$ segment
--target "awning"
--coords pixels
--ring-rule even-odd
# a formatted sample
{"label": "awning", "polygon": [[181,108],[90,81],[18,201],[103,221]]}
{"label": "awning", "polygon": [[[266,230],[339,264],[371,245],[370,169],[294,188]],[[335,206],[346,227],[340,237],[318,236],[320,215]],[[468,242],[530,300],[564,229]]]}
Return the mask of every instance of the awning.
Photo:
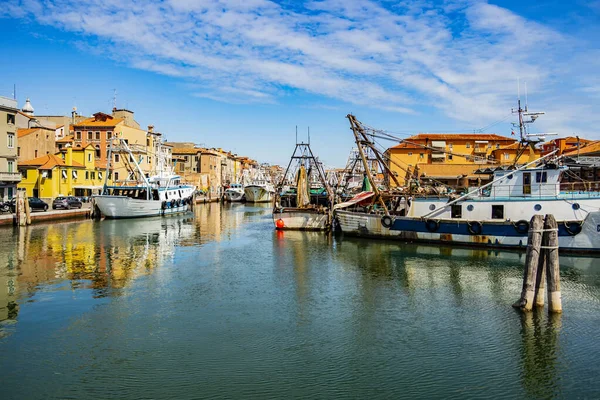
{"label": "awning", "polygon": [[374,195],[374,192],[370,191],[366,191],[368,192],[362,192],[358,194],[348,201],[335,205],[334,208],[335,209],[345,208],[350,206],[361,202],[370,198]]}
{"label": "awning", "polygon": [[437,154],[433,153],[432,155],[431,153],[432,158],[445,158],[446,156],[446,154],[444,153]]}
{"label": "awning", "polygon": [[74,185],[73,188],[78,189],[89,189],[91,190],[102,189],[102,186],[83,185]]}
{"label": "awning", "polygon": [[431,144],[432,147],[438,147],[445,148],[446,146],[446,142],[444,141],[432,141]]}

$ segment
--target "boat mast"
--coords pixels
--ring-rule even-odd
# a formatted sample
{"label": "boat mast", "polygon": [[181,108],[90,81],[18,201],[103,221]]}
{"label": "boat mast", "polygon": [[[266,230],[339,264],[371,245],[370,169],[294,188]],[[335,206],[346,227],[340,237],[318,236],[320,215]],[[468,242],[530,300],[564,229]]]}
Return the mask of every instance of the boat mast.
{"label": "boat mast", "polygon": [[364,140],[359,139],[357,123],[356,118],[352,114],[348,114],[347,118],[349,121],[353,132],[360,156],[362,160],[365,170],[368,179],[370,183],[376,199],[380,204],[384,210],[385,214],[389,216],[389,212],[387,207],[384,202],[380,192],[377,188],[369,167],[369,165],[364,153],[362,146],[364,144]]}

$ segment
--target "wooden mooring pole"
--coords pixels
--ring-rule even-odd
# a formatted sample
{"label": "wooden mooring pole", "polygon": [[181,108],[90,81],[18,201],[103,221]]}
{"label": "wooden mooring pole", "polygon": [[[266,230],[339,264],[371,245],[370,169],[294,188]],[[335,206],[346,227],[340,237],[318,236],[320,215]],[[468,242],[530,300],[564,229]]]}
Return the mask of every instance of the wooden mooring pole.
{"label": "wooden mooring pole", "polygon": [[545,230],[544,234],[547,236],[547,244],[545,249],[547,262],[547,277],[548,303],[549,311],[553,313],[562,313],[562,304],[560,284],[559,259],[558,225],[553,215],[546,215]]}
{"label": "wooden mooring pole", "polygon": [[558,225],[553,215],[549,214],[544,218],[540,215],[534,215],[531,220],[529,234],[521,297],[513,306],[524,311],[532,311],[534,304],[538,307],[543,307],[545,302],[545,292],[547,288],[549,309],[551,313],[562,313],[562,307],[560,287],[558,244]]}

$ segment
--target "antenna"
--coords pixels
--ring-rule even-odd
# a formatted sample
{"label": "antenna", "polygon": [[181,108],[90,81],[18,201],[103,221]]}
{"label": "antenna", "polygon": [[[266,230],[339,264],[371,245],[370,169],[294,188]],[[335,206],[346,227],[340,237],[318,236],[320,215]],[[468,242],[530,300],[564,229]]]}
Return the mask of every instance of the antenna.
{"label": "antenna", "polygon": [[518,88],[517,86],[518,92],[518,100],[520,100],[520,79],[521,78],[517,77],[517,84]]}
{"label": "antenna", "polygon": [[117,90],[115,89],[113,89],[114,93],[113,94],[113,109],[116,109],[117,94]]}
{"label": "antenna", "polygon": [[296,144],[298,144],[298,128],[296,124]]}
{"label": "antenna", "polygon": [[13,99],[17,100],[16,99],[16,84],[14,84],[13,87]]}
{"label": "antenna", "polygon": [[528,99],[527,84],[528,83],[524,82],[525,88],[525,112],[527,112],[528,108]]}
{"label": "antenna", "polygon": [[310,144],[310,127],[308,127],[308,144]]}

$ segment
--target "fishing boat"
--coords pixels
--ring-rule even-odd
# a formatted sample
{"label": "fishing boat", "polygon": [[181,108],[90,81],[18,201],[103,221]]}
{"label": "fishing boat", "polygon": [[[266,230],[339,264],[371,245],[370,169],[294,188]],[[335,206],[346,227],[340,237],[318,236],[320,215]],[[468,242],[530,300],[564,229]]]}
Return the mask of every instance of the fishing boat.
{"label": "fishing boat", "polygon": [[273,212],[273,219],[277,230],[328,230],[331,225],[331,206],[333,202],[333,192],[327,181],[322,165],[313,154],[309,143],[297,143],[287,168],[278,184]]}
{"label": "fishing boat", "polygon": [[[341,231],[349,235],[446,244],[523,249],[527,246],[530,219],[536,214],[553,214],[558,222],[559,246],[561,250],[576,252],[600,252],[600,188],[589,182],[575,187],[566,180],[573,172],[553,152],[539,159],[512,170],[497,169],[491,182],[461,195],[420,196],[410,192],[387,198],[376,186],[370,191],[362,192],[347,202],[335,206],[336,221]],[[353,116],[348,115],[359,148],[370,140],[365,133],[363,127]],[[519,103],[519,114],[523,112]],[[522,115],[518,118],[522,125]]]}
{"label": "fishing boat", "polygon": [[[93,201],[104,217],[113,219],[122,218],[131,218],[148,217],[182,213],[190,210],[195,190],[194,186],[182,184],[179,176],[163,168],[158,170],[158,174],[149,178],[146,177],[129,146],[125,140],[119,138],[109,146],[108,158],[105,182],[101,194],[93,197]],[[122,185],[107,185],[108,176],[110,171],[113,152],[118,152],[126,160],[130,161],[126,164],[130,170],[129,177],[134,178],[126,180]],[[159,161],[158,165],[168,165]]]}
{"label": "fishing boat", "polygon": [[274,186],[266,173],[261,169],[259,169],[253,178],[250,184],[244,187],[244,191],[245,197],[247,202],[252,203],[256,203],[271,202],[273,198],[275,191]]}
{"label": "fishing boat", "polygon": [[233,183],[225,190],[224,195],[224,200],[230,202],[240,202],[244,200],[244,188],[242,184],[237,183]]}

